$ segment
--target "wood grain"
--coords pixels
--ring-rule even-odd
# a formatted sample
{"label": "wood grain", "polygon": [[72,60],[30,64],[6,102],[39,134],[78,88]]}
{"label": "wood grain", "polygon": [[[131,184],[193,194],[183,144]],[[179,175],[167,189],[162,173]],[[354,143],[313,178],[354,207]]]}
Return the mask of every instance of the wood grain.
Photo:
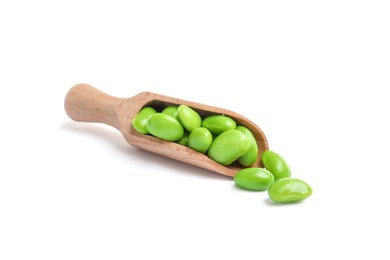
{"label": "wood grain", "polygon": [[165,141],[149,135],[144,135],[137,132],[132,126],[131,121],[141,108],[145,106],[151,106],[160,110],[169,105],[186,105],[194,109],[203,117],[214,114],[223,114],[228,116],[235,120],[238,125],[242,125],[250,129],[256,140],[259,150],[256,162],[254,163],[253,167],[261,167],[261,153],[269,148],[266,137],[260,128],[250,120],[239,114],[229,110],[153,93],[149,92],[143,92],[130,98],[119,98],[108,95],[101,91],[87,84],[78,84],[70,89],[65,99],[65,109],[69,117],[76,121],[105,123],[118,129],[122,134],[127,142],[132,145],[141,149],[180,161],[224,175],[233,177],[242,167],[238,164],[234,164],[226,167],[212,160],[205,155],[197,152],[185,146],[172,142]]}

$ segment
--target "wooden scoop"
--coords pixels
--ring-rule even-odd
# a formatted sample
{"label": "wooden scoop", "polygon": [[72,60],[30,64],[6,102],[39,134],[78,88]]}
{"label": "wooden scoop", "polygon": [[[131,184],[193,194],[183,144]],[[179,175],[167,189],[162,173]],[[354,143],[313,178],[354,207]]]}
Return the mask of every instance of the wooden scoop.
{"label": "wooden scoop", "polygon": [[245,168],[237,164],[233,164],[226,167],[214,161],[205,155],[185,146],[172,142],[165,141],[149,135],[144,135],[137,132],[133,127],[131,121],[143,107],[148,106],[154,107],[158,112],[170,105],[186,105],[197,111],[203,118],[210,115],[217,114],[223,114],[230,117],[236,121],[237,125],[242,125],[251,130],[257,142],[259,153],[256,161],[253,166],[257,167],[261,166],[260,156],[262,152],[268,149],[268,144],[265,136],[261,129],[250,120],[232,111],[166,96],[149,92],[143,92],[130,98],[119,98],[108,95],[93,87],[86,84],[78,84],[70,89],[65,99],[65,108],[66,112],[70,118],[76,121],[91,122],[97,122],[111,125],[120,131],[128,143],[138,148],[193,165],[224,175],[233,177],[240,169]]}

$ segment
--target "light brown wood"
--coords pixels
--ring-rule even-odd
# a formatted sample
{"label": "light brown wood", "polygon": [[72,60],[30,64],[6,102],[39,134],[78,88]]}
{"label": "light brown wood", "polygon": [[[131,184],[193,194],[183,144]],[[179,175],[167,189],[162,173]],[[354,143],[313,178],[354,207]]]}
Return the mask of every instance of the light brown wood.
{"label": "light brown wood", "polygon": [[268,149],[268,144],[265,136],[261,129],[251,121],[243,116],[228,110],[184,100],[149,92],[143,92],[130,98],[119,98],[108,95],[97,89],[87,84],[78,84],[71,88],[67,94],[65,100],[65,110],[69,117],[76,121],[89,122],[96,122],[110,125],[118,129],[122,134],[127,142],[132,145],[141,149],[206,169],[224,175],[233,177],[239,169],[243,169],[237,164],[231,165],[226,167],[212,160],[205,155],[197,152],[185,146],[172,142],[165,141],[149,135],[144,135],[137,132],[133,127],[131,123],[132,118],[137,114],[139,110],[145,106],[151,106],[160,110],[169,105],[186,105],[194,109],[203,117],[214,114],[224,114],[234,119],[238,125],[242,125],[250,129],[255,137],[259,150],[257,160],[252,167],[261,167],[261,153]]}

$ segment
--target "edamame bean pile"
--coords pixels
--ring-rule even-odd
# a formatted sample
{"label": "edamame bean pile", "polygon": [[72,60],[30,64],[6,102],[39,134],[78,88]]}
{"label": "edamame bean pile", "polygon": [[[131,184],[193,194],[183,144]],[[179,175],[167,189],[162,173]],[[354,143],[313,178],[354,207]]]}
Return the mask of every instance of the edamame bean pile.
{"label": "edamame bean pile", "polygon": [[232,118],[224,115],[213,115],[203,118],[193,109],[185,105],[171,105],[159,112],[154,107],[144,107],[139,112],[132,120],[132,124],[136,131],[142,134],[149,134],[161,139],[178,143],[189,147],[198,152],[205,154],[215,161],[225,166],[237,162],[243,166],[248,167],[238,171],[234,178],[235,184],[241,188],[248,190],[261,191],[268,190],[269,197],[276,202],[290,202],[299,201],[307,198],[312,194],[312,190],[310,186],[301,180],[290,178],[291,174],[289,166],[283,158],[275,152],[268,150],[263,152],[261,159],[266,168],[249,167],[255,163],[258,153],[258,149],[256,141],[253,135],[249,129],[236,123]]}
{"label": "edamame bean pile", "polygon": [[230,117],[223,115],[214,115],[208,116],[202,119],[198,113],[190,107],[183,105],[177,106],[173,105],[167,107],[159,113],[153,107],[146,107],[142,108],[132,121],[133,127],[140,133],[145,134],[149,134],[167,141],[172,141],[189,147],[201,153],[205,154],[215,161],[225,166],[229,165],[236,161],[242,165],[247,167],[255,163],[258,153],[258,149],[256,141],[253,135],[249,129],[243,126],[237,126],[235,121]]}

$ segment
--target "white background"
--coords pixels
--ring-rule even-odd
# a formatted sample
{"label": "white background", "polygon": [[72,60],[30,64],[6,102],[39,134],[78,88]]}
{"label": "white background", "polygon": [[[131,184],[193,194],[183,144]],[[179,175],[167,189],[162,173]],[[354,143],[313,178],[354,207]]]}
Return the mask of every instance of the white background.
{"label": "white background", "polygon": [[[0,1],[0,111],[1,124],[0,147],[0,259],[335,259],[389,259],[389,180],[390,42],[390,5],[388,1],[214,1]],[[280,206],[269,202],[267,192],[240,191],[229,178],[139,150],[128,145],[117,130],[106,125],[72,122],[64,112],[63,101],[68,89],[79,82],[86,82],[114,96],[130,97],[146,90],[232,110],[248,117],[264,130],[271,148],[284,156],[291,166],[293,176],[312,184],[313,196],[301,203]]]}

